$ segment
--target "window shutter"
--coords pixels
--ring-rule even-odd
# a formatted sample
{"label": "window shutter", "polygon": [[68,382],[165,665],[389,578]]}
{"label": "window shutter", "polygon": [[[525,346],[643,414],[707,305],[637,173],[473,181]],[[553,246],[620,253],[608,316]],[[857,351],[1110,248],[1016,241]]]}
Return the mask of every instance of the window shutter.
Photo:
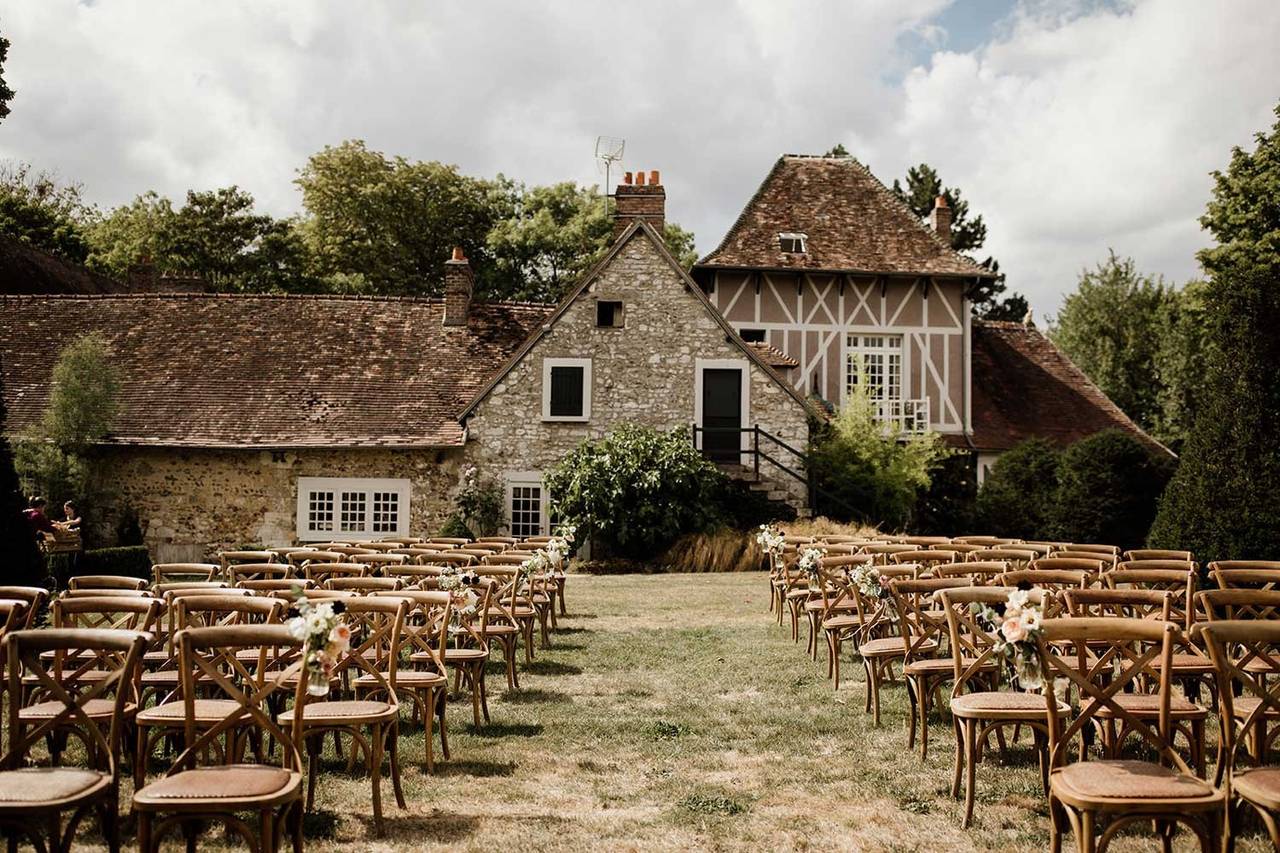
{"label": "window shutter", "polygon": [[551,366],[551,377],[550,415],[554,417],[579,417],[583,415],[584,389],[584,369],[579,366]]}

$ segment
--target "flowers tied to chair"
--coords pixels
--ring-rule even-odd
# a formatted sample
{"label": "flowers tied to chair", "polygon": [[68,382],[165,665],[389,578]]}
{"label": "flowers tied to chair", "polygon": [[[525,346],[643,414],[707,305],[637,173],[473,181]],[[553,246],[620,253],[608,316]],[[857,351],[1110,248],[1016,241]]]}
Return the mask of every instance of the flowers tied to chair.
{"label": "flowers tied to chair", "polygon": [[339,618],[345,607],[342,601],[338,600],[314,603],[300,592],[290,612],[292,617],[287,624],[291,635],[297,639],[305,642],[308,650],[305,665],[308,694],[314,696],[327,696],[331,688],[331,681],[337,661],[350,648],[351,630]]}

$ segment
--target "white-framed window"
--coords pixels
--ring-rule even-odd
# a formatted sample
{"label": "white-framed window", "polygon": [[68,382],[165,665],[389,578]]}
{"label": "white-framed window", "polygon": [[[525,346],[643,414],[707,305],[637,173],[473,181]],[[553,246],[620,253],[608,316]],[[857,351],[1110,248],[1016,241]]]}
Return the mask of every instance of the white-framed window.
{"label": "white-framed window", "polygon": [[847,338],[845,386],[846,394],[852,394],[863,382],[868,396],[871,400],[892,401],[901,400],[903,396],[903,339],[901,335],[878,334],[849,334]]}
{"label": "white-framed window", "polygon": [[506,503],[507,507],[509,536],[517,537],[546,535],[549,528],[549,498],[540,472],[518,472],[507,475]]}
{"label": "white-framed window", "polygon": [[793,232],[780,232],[779,237],[780,252],[791,254],[803,254],[807,252],[807,235],[803,233]]}
{"label": "white-framed window", "polygon": [[543,358],[542,420],[547,421],[570,422],[587,422],[591,417],[592,364],[590,358]]}
{"label": "white-framed window", "polygon": [[296,527],[298,539],[304,541],[352,540],[408,535],[410,482],[406,479],[299,477],[298,482]]}

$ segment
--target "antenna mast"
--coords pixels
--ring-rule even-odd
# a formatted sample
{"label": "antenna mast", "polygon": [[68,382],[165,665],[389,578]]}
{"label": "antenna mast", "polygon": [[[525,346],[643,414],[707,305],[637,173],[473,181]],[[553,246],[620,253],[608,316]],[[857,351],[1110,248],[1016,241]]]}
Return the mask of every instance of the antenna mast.
{"label": "antenna mast", "polygon": [[625,140],[621,138],[608,136],[597,136],[595,148],[595,156],[598,163],[598,167],[602,167],[605,174],[605,189],[603,195],[605,214],[608,210],[607,203],[610,196],[611,180],[611,166],[622,161],[625,148]]}

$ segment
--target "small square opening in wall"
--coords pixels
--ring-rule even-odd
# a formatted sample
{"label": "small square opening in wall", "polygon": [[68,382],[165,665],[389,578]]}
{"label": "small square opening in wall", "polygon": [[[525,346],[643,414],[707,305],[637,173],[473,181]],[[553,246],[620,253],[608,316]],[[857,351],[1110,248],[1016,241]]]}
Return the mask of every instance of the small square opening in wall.
{"label": "small square opening in wall", "polygon": [[779,234],[780,251],[789,254],[805,254],[807,251],[807,235],[795,232],[783,232]]}
{"label": "small square opening in wall", "polygon": [[597,313],[596,326],[606,328],[621,328],[623,324],[623,302],[614,300],[598,300],[597,305]]}
{"label": "small square opening in wall", "polygon": [[744,328],[739,331],[740,336],[745,342],[752,343],[762,343],[766,342],[766,331],[763,329],[756,329]]}

